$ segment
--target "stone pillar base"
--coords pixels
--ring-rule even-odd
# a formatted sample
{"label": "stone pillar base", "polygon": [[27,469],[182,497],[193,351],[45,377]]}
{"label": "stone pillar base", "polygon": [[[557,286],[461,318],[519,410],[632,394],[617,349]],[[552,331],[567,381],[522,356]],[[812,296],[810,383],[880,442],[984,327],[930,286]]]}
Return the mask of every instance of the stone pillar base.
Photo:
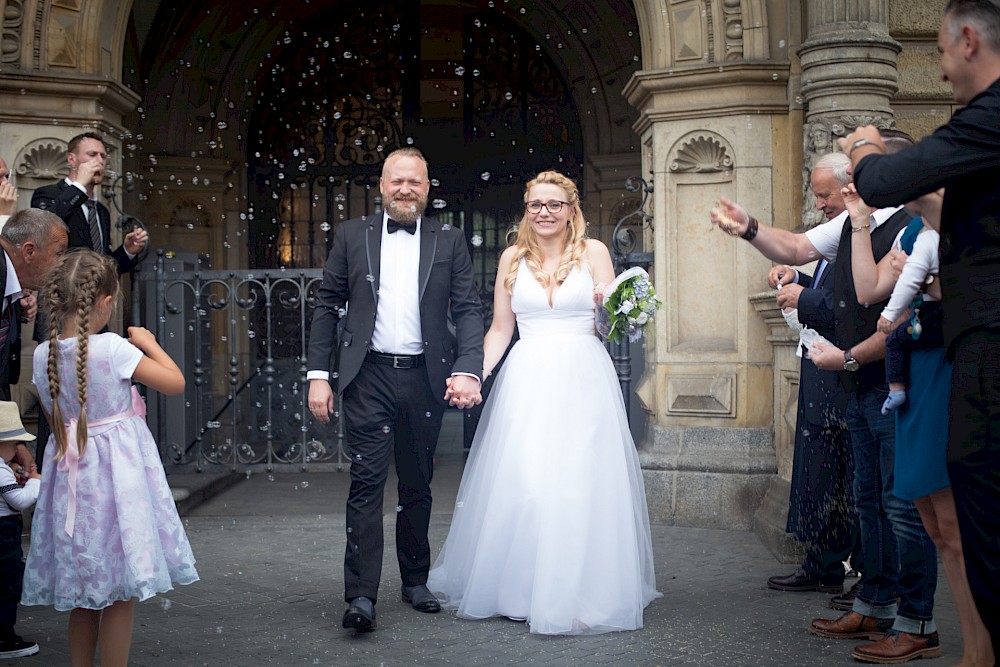
{"label": "stone pillar base", "polygon": [[790,483],[775,474],[770,480],[762,503],[754,514],[752,530],[780,563],[799,564],[803,562],[805,555],[805,546],[791,534],[786,532],[790,487]]}
{"label": "stone pillar base", "polygon": [[671,525],[723,529],[751,530],[755,511],[761,504],[771,479],[775,477],[776,464],[771,429],[748,428],[679,427],[652,425],[644,446],[639,451],[651,521]]}

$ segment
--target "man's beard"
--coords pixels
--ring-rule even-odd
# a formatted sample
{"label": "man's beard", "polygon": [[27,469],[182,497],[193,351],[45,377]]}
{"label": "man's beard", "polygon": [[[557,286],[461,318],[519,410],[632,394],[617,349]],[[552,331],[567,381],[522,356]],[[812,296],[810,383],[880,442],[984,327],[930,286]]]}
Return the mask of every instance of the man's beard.
{"label": "man's beard", "polygon": [[406,224],[413,224],[421,217],[427,206],[427,198],[424,196],[417,195],[410,199],[406,200],[394,199],[389,202],[387,209],[389,217],[398,222]]}

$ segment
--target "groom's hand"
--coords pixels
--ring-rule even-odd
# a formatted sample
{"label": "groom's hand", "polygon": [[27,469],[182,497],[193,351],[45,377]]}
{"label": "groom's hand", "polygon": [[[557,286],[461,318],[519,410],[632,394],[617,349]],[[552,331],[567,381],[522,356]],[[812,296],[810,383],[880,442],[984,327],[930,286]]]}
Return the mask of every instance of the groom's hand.
{"label": "groom's hand", "polygon": [[462,409],[470,408],[482,402],[480,390],[480,384],[477,378],[466,375],[454,375],[446,379],[447,389],[444,398],[450,405],[458,407]]}
{"label": "groom's hand", "polygon": [[334,395],[328,380],[314,379],[310,381],[308,397],[308,404],[311,414],[323,424],[328,424],[330,420],[330,415],[334,409]]}

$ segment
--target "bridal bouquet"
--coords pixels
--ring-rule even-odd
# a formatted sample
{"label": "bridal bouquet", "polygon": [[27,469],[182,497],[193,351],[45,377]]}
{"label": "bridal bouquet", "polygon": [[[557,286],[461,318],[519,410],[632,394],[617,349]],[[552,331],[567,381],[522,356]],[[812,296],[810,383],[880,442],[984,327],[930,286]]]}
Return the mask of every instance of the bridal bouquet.
{"label": "bridal bouquet", "polygon": [[600,333],[613,342],[619,342],[624,336],[628,336],[630,342],[636,342],[642,337],[644,328],[651,323],[655,312],[664,302],[656,295],[647,272],[637,267],[626,270],[607,286],[603,302],[607,315],[605,326],[600,327]]}

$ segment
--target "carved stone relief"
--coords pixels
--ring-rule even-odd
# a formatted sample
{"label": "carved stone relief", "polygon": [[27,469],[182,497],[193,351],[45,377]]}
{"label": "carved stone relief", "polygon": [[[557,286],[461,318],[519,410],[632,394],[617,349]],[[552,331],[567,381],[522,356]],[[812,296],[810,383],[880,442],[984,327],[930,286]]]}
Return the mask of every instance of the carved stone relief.
{"label": "carved stone relief", "polygon": [[23,4],[23,0],[7,0],[4,6],[2,29],[2,37],[0,37],[0,63],[7,65],[16,65],[20,62],[22,33],[25,13]]}
{"label": "carved stone relief", "polygon": [[722,7],[724,19],[724,46],[723,59],[727,61],[742,60],[744,55],[743,36],[743,17],[741,5],[741,0],[724,0]]}
{"label": "carved stone relief", "polygon": [[736,374],[726,373],[716,375],[700,374],[682,374],[678,372],[667,376],[666,397],[666,415],[695,415],[735,417],[735,408]]}
{"label": "carved stone relief", "polygon": [[58,11],[54,8],[50,16],[47,34],[48,38],[48,64],[52,66],[71,67],[76,67],[80,45],[79,27],[80,19],[78,11],[71,12],[63,10]]}
{"label": "carved stone relief", "polygon": [[32,187],[58,180],[67,176],[69,172],[66,156],[67,143],[57,139],[38,139],[28,144],[21,152],[16,161],[14,170],[18,177],[19,186]]}
{"label": "carved stone relief", "polygon": [[693,1],[681,3],[670,8],[671,16],[671,42],[673,46],[673,59],[675,63],[683,63],[702,59],[708,52],[708,46],[705,42],[706,37],[702,21],[702,7],[700,2]]}
{"label": "carved stone relief", "polygon": [[803,224],[807,229],[827,221],[822,212],[816,209],[816,200],[810,185],[810,177],[817,160],[827,153],[840,151],[836,142],[838,138],[846,136],[859,126],[873,125],[881,129],[887,129],[894,126],[894,121],[888,118],[864,115],[846,115],[831,119],[814,119],[803,126],[803,185],[804,189],[803,206]]}
{"label": "carved stone relief", "polygon": [[712,173],[732,170],[734,163],[731,152],[720,137],[709,132],[695,133],[679,143],[679,147],[668,162],[670,172]]}

